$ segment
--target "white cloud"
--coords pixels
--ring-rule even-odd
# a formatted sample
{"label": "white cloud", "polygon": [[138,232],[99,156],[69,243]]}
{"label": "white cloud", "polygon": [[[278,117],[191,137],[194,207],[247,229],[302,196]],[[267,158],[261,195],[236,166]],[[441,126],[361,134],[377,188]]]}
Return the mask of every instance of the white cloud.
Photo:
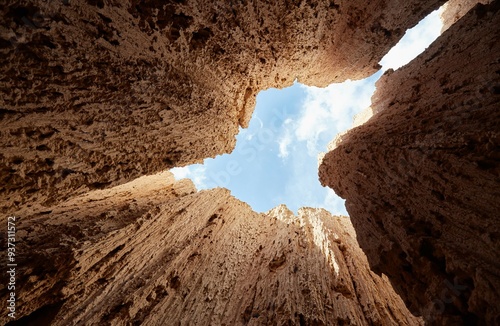
{"label": "white cloud", "polygon": [[353,115],[361,111],[370,105],[371,101],[371,96],[374,90],[374,85],[365,80],[360,81],[347,81],[341,84],[333,84],[325,88],[311,87],[307,88],[307,95],[304,102],[302,114],[297,121],[295,128],[295,136],[297,141],[305,141],[307,144],[308,155],[316,159],[318,153],[323,150],[326,144],[330,140],[338,133],[347,129],[351,126]]}
{"label": "white cloud", "polygon": [[187,178],[191,179],[195,185],[198,190],[203,189],[208,189],[206,173],[206,167],[201,164],[196,164],[190,166],[174,168],[169,171],[173,173],[176,180]]}
{"label": "white cloud", "polygon": [[437,9],[420,22],[413,28],[407,31],[405,35],[396,46],[392,48],[386,56],[381,60],[380,64],[382,65],[384,70],[391,68],[395,70],[408,63],[414,58],[425,50],[440,34],[441,29],[443,25],[439,15],[439,11]]}
{"label": "white cloud", "polygon": [[289,146],[291,145],[292,141],[292,136],[289,130],[287,129],[280,137],[278,140],[279,150],[279,154],[277,155],[281,158],[285,158],[288,157],[289,153]]}
{"label": "white cloud", "polygon": [[240,138],[245,139],[247,141],[251,141],[253,139],[254,135],[255,134],[251,133],[246,129],[241,129],[238,134]]}
{"label": "white cloud", "polygon": [[184,166],[186,167],[180,167],[172,168],[170,171],[174,176],[176,180],[180,180],[185,178],[189,178],[191,172],[190,171],[190,167],[188,166]]}
{"label": "white cloud", "polygon": [[347,216],[348,214],[345,207],[345,200],[344,200],[335,194],[333,190],[326,188],[326,192],[323,203],[323,207],[333,214],[334,215],[343,215]]}

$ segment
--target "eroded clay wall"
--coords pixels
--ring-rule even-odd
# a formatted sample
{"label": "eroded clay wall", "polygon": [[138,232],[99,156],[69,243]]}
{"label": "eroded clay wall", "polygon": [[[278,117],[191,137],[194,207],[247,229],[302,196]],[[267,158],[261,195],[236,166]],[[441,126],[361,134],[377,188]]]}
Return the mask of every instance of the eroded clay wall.
{"label": "eroded clay wall", "polygon": [[372,107],[375,114],[367,123],[349,131],[324,158],[319,171],[321,181],[347,200],[346,205],[358,235],[358,239],[374,270],[387,274],[412,311],[422,315],[431,324],[494,324],[499,322],[500,265],[498,259],[500,253],[498,213],[500,209],[500,129],[500,57],[500,4],[497,0],[490,5],[478,5],[451,27],[421,55],[406,66],[394,72],[389,70],[377,83],[377,89],[372,99]]}
{"label": "eroded clay wall", "polygon": [[332,82],[365,77],[376,71],[379,60],[398,40],[406,29],[414,25],[443,1],[332,1],[150,1],[18,1],[8,0],[1,7],[0,40],[0,171],[2,207],[19,207],[28,202],[41,201],[48,206],[72,193],[105,188],[145,175],[200,161],[233,150],[238,127],[247,125],[255,104],[255,96],[260,89],[290,86],[295,79],[310,85],[326,85]]}
{"label": "eroded clay wall", "polygon": [[[17,317],[25,316],[19,322],[37,321],[37,325],[51,324],[114,325],[284,325],[418,325],[422,322],[410,314],[386,277],[380,277],[370,270],[365,256],[357,244],[353,228],[347,217],[334,216],[322,209],[302,208],[296,216],[283,205],[265,214],[256,214],[250,207],[231,196],[228,190],[220,188],[197,192],[189,180],[174,181],[169,172],[140,179],[114,188],[86,193],[46,210],[25,213],[18,225]],[[3,299],[7,288],[3,288],[0,293]],[[8,317],[2,313],[2,323]]]}

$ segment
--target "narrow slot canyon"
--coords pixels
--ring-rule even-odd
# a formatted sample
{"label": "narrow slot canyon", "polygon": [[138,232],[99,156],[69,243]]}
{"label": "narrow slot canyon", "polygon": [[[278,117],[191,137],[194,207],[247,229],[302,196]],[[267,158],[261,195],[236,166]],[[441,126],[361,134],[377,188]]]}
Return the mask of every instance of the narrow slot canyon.
{"label": "narrow slot canyon", "polygon": [[[4,224],[0,245],[3,257],[0,322],[9,325],[500,325],[500,219],[500,112],[500,2],[491,1],[450,0],[446,1],[274,1],[113,1],[109,0],[7,1],[0,9],[0,135],[0,208]],[[352,128],[334,138],[318,161],[318,180],[344,199],[348,216],[336,216],[322,208],[302,207],[295,213],[283,204],[261,214],[223,188],[200,190],[188,179],[176,180],[170,169],[184,167],[234,150],[239,129],[248,128],[259,91],[291,86],[295,81],[317,87],[366,78],[380,70],[380,61],[408,31],[441,5],[442,33],[423,53],[401,68],[386,70],[376,84],[370,107],[357,117]]]}

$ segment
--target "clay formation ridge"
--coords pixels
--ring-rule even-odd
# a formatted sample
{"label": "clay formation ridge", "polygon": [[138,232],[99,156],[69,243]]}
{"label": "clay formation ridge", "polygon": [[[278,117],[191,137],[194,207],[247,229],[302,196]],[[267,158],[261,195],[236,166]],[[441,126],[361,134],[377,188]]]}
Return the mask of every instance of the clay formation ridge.
{"label": "clay formation ridge", "polygon": [[347,200],[346,206],[357,233],[359,242],[374,270],[387,275],[412,312],[423,315],[427,322],[439,325],[480,324],[494,325],[500,323],[500,239],[500,227],[498,218],[500,210],[500,112],[497,107],[500,102],[500,3],[496,1],[489,5],[478,5],[453,25],[421,55],[409,64],[396,71],[389,71],[377,82],[377,89],[372,99],[372,110],[376,114],[364,124],[351,130],[332,145],[331,151],[324,156],[319,172],[322,183],[333,188],[336,193]]}
{"label": "clay formation ridge", "polygon": [[[97,190],[64,202],[46,211],[27,212],[18,226],[18,252],[24,253],[18,260],[19,270],[18,314],[25,317],[18,322],[24,324],[35,321],[40,325],[225,325],[417,325],[422,322],[410,314],[386,277],[380,277],[371,271],[365,256],[359,247],[349,218],[334,216],[322,209],[302,208],[295,217],[283,204],[265,214],[257,214],[246,204],[232,197],[228,190],[220,188],[198,192],[188,179],[175,182],[169,171],[158,175],[140,178],[132,182],[107,190]],[[2,324],[8,320],[2,313]]]}
{"label": "clay formation ridge", "polygon": [[0,10],[0,170],[2,211],[7,212],[6,207],[19,207],[37,200],[49,206],[73,193],[110,187],[140,176],[200,161],[233,150],[239,126],[247,126],[255,104],[255,96],[262,89],[290,86],[295,79],[310,85],[324,86],[334,82],[367,77],[377,70],[380,59],[398,41],[405,31],[445,1],[440,0],[395,2],[390,0],[357,1],[135,1],[90,0],[86,1],[33,1],[5,0]]}

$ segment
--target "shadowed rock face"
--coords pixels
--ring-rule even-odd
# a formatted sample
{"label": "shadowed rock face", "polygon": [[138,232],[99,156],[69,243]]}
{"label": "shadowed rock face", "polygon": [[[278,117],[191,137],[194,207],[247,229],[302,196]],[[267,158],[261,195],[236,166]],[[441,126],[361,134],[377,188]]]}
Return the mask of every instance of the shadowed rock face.
{"label": "shadowed rock face", "polygon": [[322,86],[347,79],[359,79],[374,73],[382,56],[397,42],[406,29],[414,25],[443,1],[322,1],[125,1],[6,1],[1,8],[0,39],[0,171],[2,207],[22,206],[25,202],[42,201],[48,206],[71,193],[106,188],[140,176],[200,161],[233,150],[238,127],[247,125],[255,103],[255,96],[260,89],[289,86],[296,78],[306,84]]}
{"label": "shadowed rock face", "polygon": [[[257,214],[247,205],[235,199],[225,188],[197,192],[189,180],[175,181],[169,172],[144,178],[111,189],[91,192],[62,203],[46,211],[25,212],[18,224],[18,289],[18,315],[25,317],[18,322],[38,321],[37,325],[48,323],[55,325],[81,324],[86,325],[285,325],[418,325],[422,322],[410,314],[386,277],[381,277],[370,271],[366,258],[356,242],[355,234],[348,218],[334,216],[321,209],[303,208],[296,216],[282,205],[265,214]],[[8,319],[2,313],[2,323]],[[5,287],[0,293],[4,297]]]}
{"label": "shadowed rock face", "polygon": [[500,320],[500,262],[500,227],[498,217],[500,209],[500,112],[497,107],[500,102],[500,5],[498,1],[488,6],[479,5],[452,26],[423,54],[406,66],[394,72],[388,71],[377,84],[377,90],[372,99],[372,108],[376,114],[367,122],[344,135],[334,149],[324,156],[319,172],[322,183],[331,187],[344,198],[361,246],[366,253],[371,266],[375,271],[387,274],[412,311],[423,315],[429,324],[498,324]]}

